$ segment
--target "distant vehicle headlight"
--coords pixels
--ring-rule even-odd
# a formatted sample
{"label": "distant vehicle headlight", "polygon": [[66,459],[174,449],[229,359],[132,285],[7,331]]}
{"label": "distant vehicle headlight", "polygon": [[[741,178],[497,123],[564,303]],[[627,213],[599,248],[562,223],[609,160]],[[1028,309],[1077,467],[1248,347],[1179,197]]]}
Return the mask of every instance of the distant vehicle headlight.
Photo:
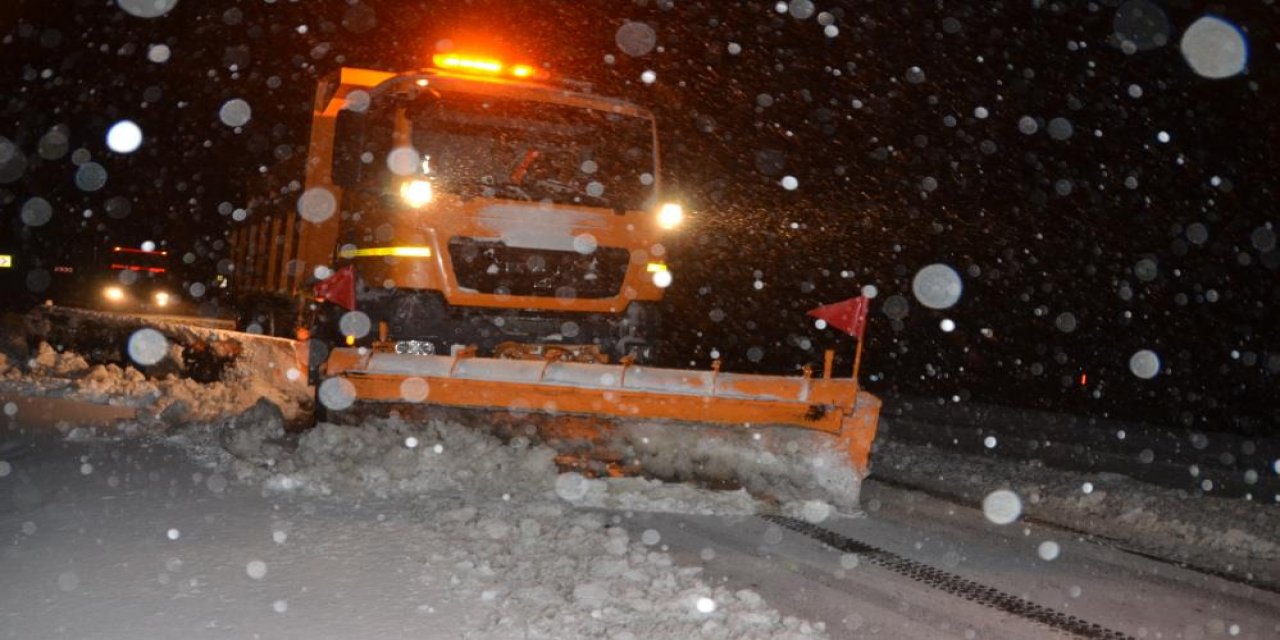
{"label": "distant vehicle headlight", "polygon": [[103,295],[107,300],[115,302],[123,300],[125,296],[124,291],[121,287],[115,286],[109,286],[103,289]]}
{"label": "distant vehicle headlight", "polygon": [[664,229],[673,229],[680,225],[684,218],[684,211],[681,205],[674,203],[667,203],[662,205],[657,215],[658,225]]}
{"label": "distant vehicle headlight", "polygon": [[154,294],[155,303],[160,307],[167,306],[170,301],[170,295],[166,292],[158,292]]}
{"label": "distant vehicle headlight", "polygon": [[424,180],[411,180],[403,183],[400,188],[400,194],[405,203],[415,208],[420,208],[431,202],[433,198],[433,188],[431,182]]}

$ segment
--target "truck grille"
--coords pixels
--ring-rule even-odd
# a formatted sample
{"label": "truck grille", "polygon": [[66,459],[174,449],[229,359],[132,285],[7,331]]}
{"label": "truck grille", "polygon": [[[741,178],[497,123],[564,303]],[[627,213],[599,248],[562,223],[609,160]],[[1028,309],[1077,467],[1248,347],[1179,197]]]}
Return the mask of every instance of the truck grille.
{"label": "truck grille", "polygon": [[618,295],[628,267],[630,255],[626,248],[598,247],[589,255],[573,251],[561,251],[510,247],[499,241],[489,241],[470,238],[453,238],[449,243],[451,261],[459,286],[483,293],[523,296],[542,296],[568,298],[604,298]]}

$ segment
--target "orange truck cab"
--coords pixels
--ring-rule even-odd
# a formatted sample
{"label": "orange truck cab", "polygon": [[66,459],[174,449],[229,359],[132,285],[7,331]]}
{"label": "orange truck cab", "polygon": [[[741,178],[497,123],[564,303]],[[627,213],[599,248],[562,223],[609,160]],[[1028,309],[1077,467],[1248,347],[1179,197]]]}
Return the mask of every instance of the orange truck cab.
{"label": "orange truck cab", "polygon": [[[649,355],[658,325],[657,303],[672,279],[663,240],[681,225],[683,209],[662,199],[655,121],[651,112],[627,102],[588,93],[581,86],[553,81],[540,69],[489,59],[437,54],[431,68],[401,74],[345,68],[322,81],[317,89],[304,186],[294,192],[296,208],[250,208],[248,224],[233,233],[234,284],[244,292],[285,296],[297,301],[297,321],[285,322],[259,304],[246,317],[264,330],[303,329],[333,344],[377,345],[403,353],[440,354],[468,345],[487,353],[500,343],[594,345],[610,357]],[[353,281],[354,302],[339,294],[317,299],[315,287],[328,292],[335,276]]]}

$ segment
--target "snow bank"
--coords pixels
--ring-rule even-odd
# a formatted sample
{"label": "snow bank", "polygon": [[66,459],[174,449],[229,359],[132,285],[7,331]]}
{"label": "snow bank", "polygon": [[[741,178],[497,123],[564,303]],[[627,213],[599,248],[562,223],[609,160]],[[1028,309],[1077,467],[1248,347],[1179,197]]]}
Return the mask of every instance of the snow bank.
{"label": "snow bank", "polygon": [[975,504],[997,489],[1008,489],[1019,495],[1024,513],[1037,519],[1114,539],[1132,548],[1202,566],[1245,574],[1280,585],[1280,545],[1275,532],[1280,530],[1280,511],[1272,504],[1205,496],[1193,497],[1183,491],[1160,488],[1118,474],[1076,472],[1047,468],[1035,461],[1018,462],[997,458],[972,456],[889,441],[878,442],[872,475],[960,497]]}
{"label": "snow bank", "polygon": [[755,514],[763,505],[744,490],[716,491],[687,484],[640,478],[591,479],[574,472],[560,474],[555,463],[555,450],[518,438],[505,442],[485,432],[446,421],[409,422],[398,417],[373,418],[356,427],[323,423],[287,441],[281,412],[264,400],[254,407],[213,427],[216,434],[195,435],[209,427],[189,427],[178,439],[205,449],[210,445],[231,454],[236,475],[244,481],[261,481],[267,490],[292,492],[312,496],[371,496],[386,499],[447,493],[479,497],[530,496],[539,499],[561,499],[579,507],[695,514]]}
{"label": "snow bank", "polygon": [[[1280,495],[1280,475],[1265,472],[1280,455],[1280,440],[1263,424],[1248,425],[1243,417],[1235,426],[1238,431],[1209,431],[1182,426],[1132,422],[1106,418],[1040,411],[971,402],[954,402],[914,397],[897,397],[886,402],[881,435],[897,442],[934,446],[963,453],[1042,461],[1047,466],[1078,471],[1119,473],[1150,484],[1233,497]],[[1226,424],[1205,425],[1225,429]]]}
{"label": "snow bank", "polygon": [[796,503],[817,498],[847,512],[857,511],[861,479],[848,462],[847,453],[837,450],[832,435],[803,429],[779,427],[752,429],[714,430],[701,426],[647,422],[622,424],[615,437],[620,440],[628,460],[636,460],[646,473],[665,479],[719,482],[741,485],[751,492],[784,503]]}
{"label": "snow bank", "polygon": [[637,477],[625,478],[593,479],[572,472],[562,474],[556,479],[555,492],[563,499],[577,506],[623,511],[659,512],[711,515],[750,515],[762,511],[762,505],[745,490],[725,491],[713,491],[683,483],[670,484],[657,480]]}
{"label": "snow bank", "polygon": [[303,391],[278,386],[263,378],[253,360],[234,364],[219,381],[203,383],[172,373],[157,378],[148,376],[134,367],[111,364],[89,365],[80,354],[73,352],[55,353],[48,344],[41,342],[39,359],[31,361],[26,372],[11,366],[6,373],[0,373],[0,390],[23,395],[37,395],[67,398],[86,402],[138,408],[140,418],[163,421],[171,425],[184,420],[211,420],[243,411],[263,397],[282,407],[291,419],[299,414],[310,396]]}
{"label": "snow bank", "polygon": [[782,616],[753,591],[710,586],[698,578],[702,568],[674,566],[670,556],[633,537],[601,513],[574,514],[557,505],[544,503],[518,507],[500,514],[482,514],[468,507],[442,514],[442,535],[464,542],[446,556],[432,559],[452,569],[451,582],[477,596],[485,614],[472,637],[582,638],[806,638],[826,636],[822,625]]}
{"label": "snow bank", "polygon": [[[0,392],[30,396],[48,396],[137,408],[139,420],[173,425],[185,420],[208,421],[243,412],[263,397],[282,409],[289,420],[299,417],[310,400],[305,371],[298,363],[292,341],[161,321],[68,311],[69,319],[50,312],[37,312],[24,317],[20,326],[8,317],[5,324],[15,331],[0,347]],[[144,367],[128,359],[126,343],[143,327],[156,330],[157,361]]]}
{"label": "snow bank", "polygon": [[180,436],[184,443],[220,446],[232,476],[277,495],[317,496],[339,501],[386,500],[403,509],[428,512],[425,548],[435,550],[425,562],[432,575],[444,575],[460,598],[476,603],[475,627],[459,635],[475,638],[825,638],[824,626],[781,615],[752,591],[709,586],[699,578],[701,567],[680,567],[650,539],[633,539],[619,515],[578,511],[573,505],[633,508],[658,508],[705,514],[723,508],[736,513],[752,513],[755,502],[744,492],[712,492],[647,480],[590,480],[575,473],[558,474],[553,450],[519,441],[505,444],[493,436],[448,422],[409,423],[398,418],[372,419],[357,427],[322,424],[290,441],[284,431],[281,415],[262,402],[244,414],[224,422],[217,430]]}
{"label": "snow bank", "polygon": [[414,425],[395,418],[373,419],[359,428],[323,423],[297,437],[296,447],[283,455],[253,447],[284,435],[278,419],[258,421],[253,410],[229,422],[224,432],[223,443],[237,443],[226,448],[236,457],[235,472],[244,481],[261,481],[268,490],[297,492],[305,495],[392,498],[412,497],[443,493],[490,497],[513,493],[547,493],[556,474],[553,451],[517,440],[508,445],[481,433],[454,424],[437,421]]}

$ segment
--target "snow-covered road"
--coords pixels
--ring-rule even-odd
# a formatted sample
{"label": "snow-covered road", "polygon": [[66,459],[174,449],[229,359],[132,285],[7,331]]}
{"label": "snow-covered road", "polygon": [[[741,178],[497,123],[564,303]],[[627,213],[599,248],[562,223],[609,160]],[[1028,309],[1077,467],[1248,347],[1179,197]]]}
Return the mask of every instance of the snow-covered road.
{"label": "snow-covered road", "polygon": [[[865,516],[852,518],[831,518],[817,525],[836,534],[1012,596],[1100,627],[1084,637],[1115,637],[1106,631],[1136,638],[1271,638],[1280,633],[1280,594],[1235,583],[1120,550],[1053,527],[1018,523],[1002,526],[991,523],[980,512],[919,493],[871,482],[864,488]],[[834,550],[811,537],[757,517],[730,518],[665,514],[636,514],[626,526],[659,530],[678,562],[705,564],[705,578],[750,585],[766,596],[772,605],[793,615],[824,622],[832,637],[921,638],[1023,638],[1060,637],[1050,626],[971,601],[867,559],[866,555]]]}
{"label": "snow-covered road", "polygon": [[[878,440],[861,513],[841,516],[819,501],[783,504],[787,520],[744,492],[716,492],[637,479],[591,480],[555,469],[552,450],[519,440],[508,444],[453,423],[372,418],[357,426],[321,425],[299,434],[285,434],[286,420],[300,408],[306,387],[286,374],[290,344],[259,340],[214,383],[142,373],[130,366],[91,364],[79,354],[24,340],[8,342],[0,373],[0,638],[162,638],[198,635],[234,638],[863,638],[1246,638],[1280,638],[1280,512],[1270,494],[1243,499],[1152,485],[1112,471],[1056,468],[1036,457],[976,455],[893,438],[891,428]],[[1280,462],[1252,461],[1248,473],[1280,473]],[[1239,453],[1256,457],[1274,445],[1263,441]],[[1039,416],[1012,417],[1019,425],[1043,422]]]}
{"label": "snow-covered road", "polygon": [[[340,492],[327,497],[265,490],[264,485],[237,482],[234,472],[191,457],[191,449],[151,438],[67,441],[51,431],[6,434],[0,480],[0,538],[5,541],[0,599],[0,633],[11,638],[155,638],[193,635],[242,638],[515,637],[691,637],[780,637],[786,634],[857,638],[1034,638],[1063,636],[1047,625],[970,601],[887,567],[869,554],[845,553],[755,515],[697,515],[573,507],[534,491],[528,495],[425,492],[421,497]],[[1090,542],[1056,528],[1020,523],[996,526],[979,511],[900,488],[870,483],[861,517],[829,517],[815,526],[1027,601],[1134,638],[1272,638],[1279,632],[1280,596]]]}
{"label": "snow-covered road", "polygon": [[432,551],[414,524],[417,513],[387,513],[357,504],[275,501],[191,461],[181,449],[142,441],[71,443],[42,439],[6,456],[13,468],[0,499],[0,534],[5,542],[0,590],[0,633],[9,638],[166,638],[170,637],[291,638],[451,637],[447,630],[466,628],[467,608],[451,606],[448,580],[423,580],[420,569]]}
{"label": "snow-covered road", "polygon": [[[235,638],[589,638],[823,638],[821,627],[774,610],[757,594],[701,582],[697,566],[677,565],[645,534],[630,536],[617,518],[568,505],[555,496],[556,475],[549,451],[517,451],[458,428],[435,442],[421,429],[422,449],[406,447],[399,431],[328,427],[299,449],[294,475],[265,473],[204,444],[226,440],[226,430],[159,438],[145,435],[118,439],[69,439],[50,429],[0,431],[0,538],[6,542],[0,560],[0,638],[162,638],[200,635]],[[231,438],[226,445],[244,453],[248,442]],[[412,472],[406,484],[387,483],[402,471]]]}

